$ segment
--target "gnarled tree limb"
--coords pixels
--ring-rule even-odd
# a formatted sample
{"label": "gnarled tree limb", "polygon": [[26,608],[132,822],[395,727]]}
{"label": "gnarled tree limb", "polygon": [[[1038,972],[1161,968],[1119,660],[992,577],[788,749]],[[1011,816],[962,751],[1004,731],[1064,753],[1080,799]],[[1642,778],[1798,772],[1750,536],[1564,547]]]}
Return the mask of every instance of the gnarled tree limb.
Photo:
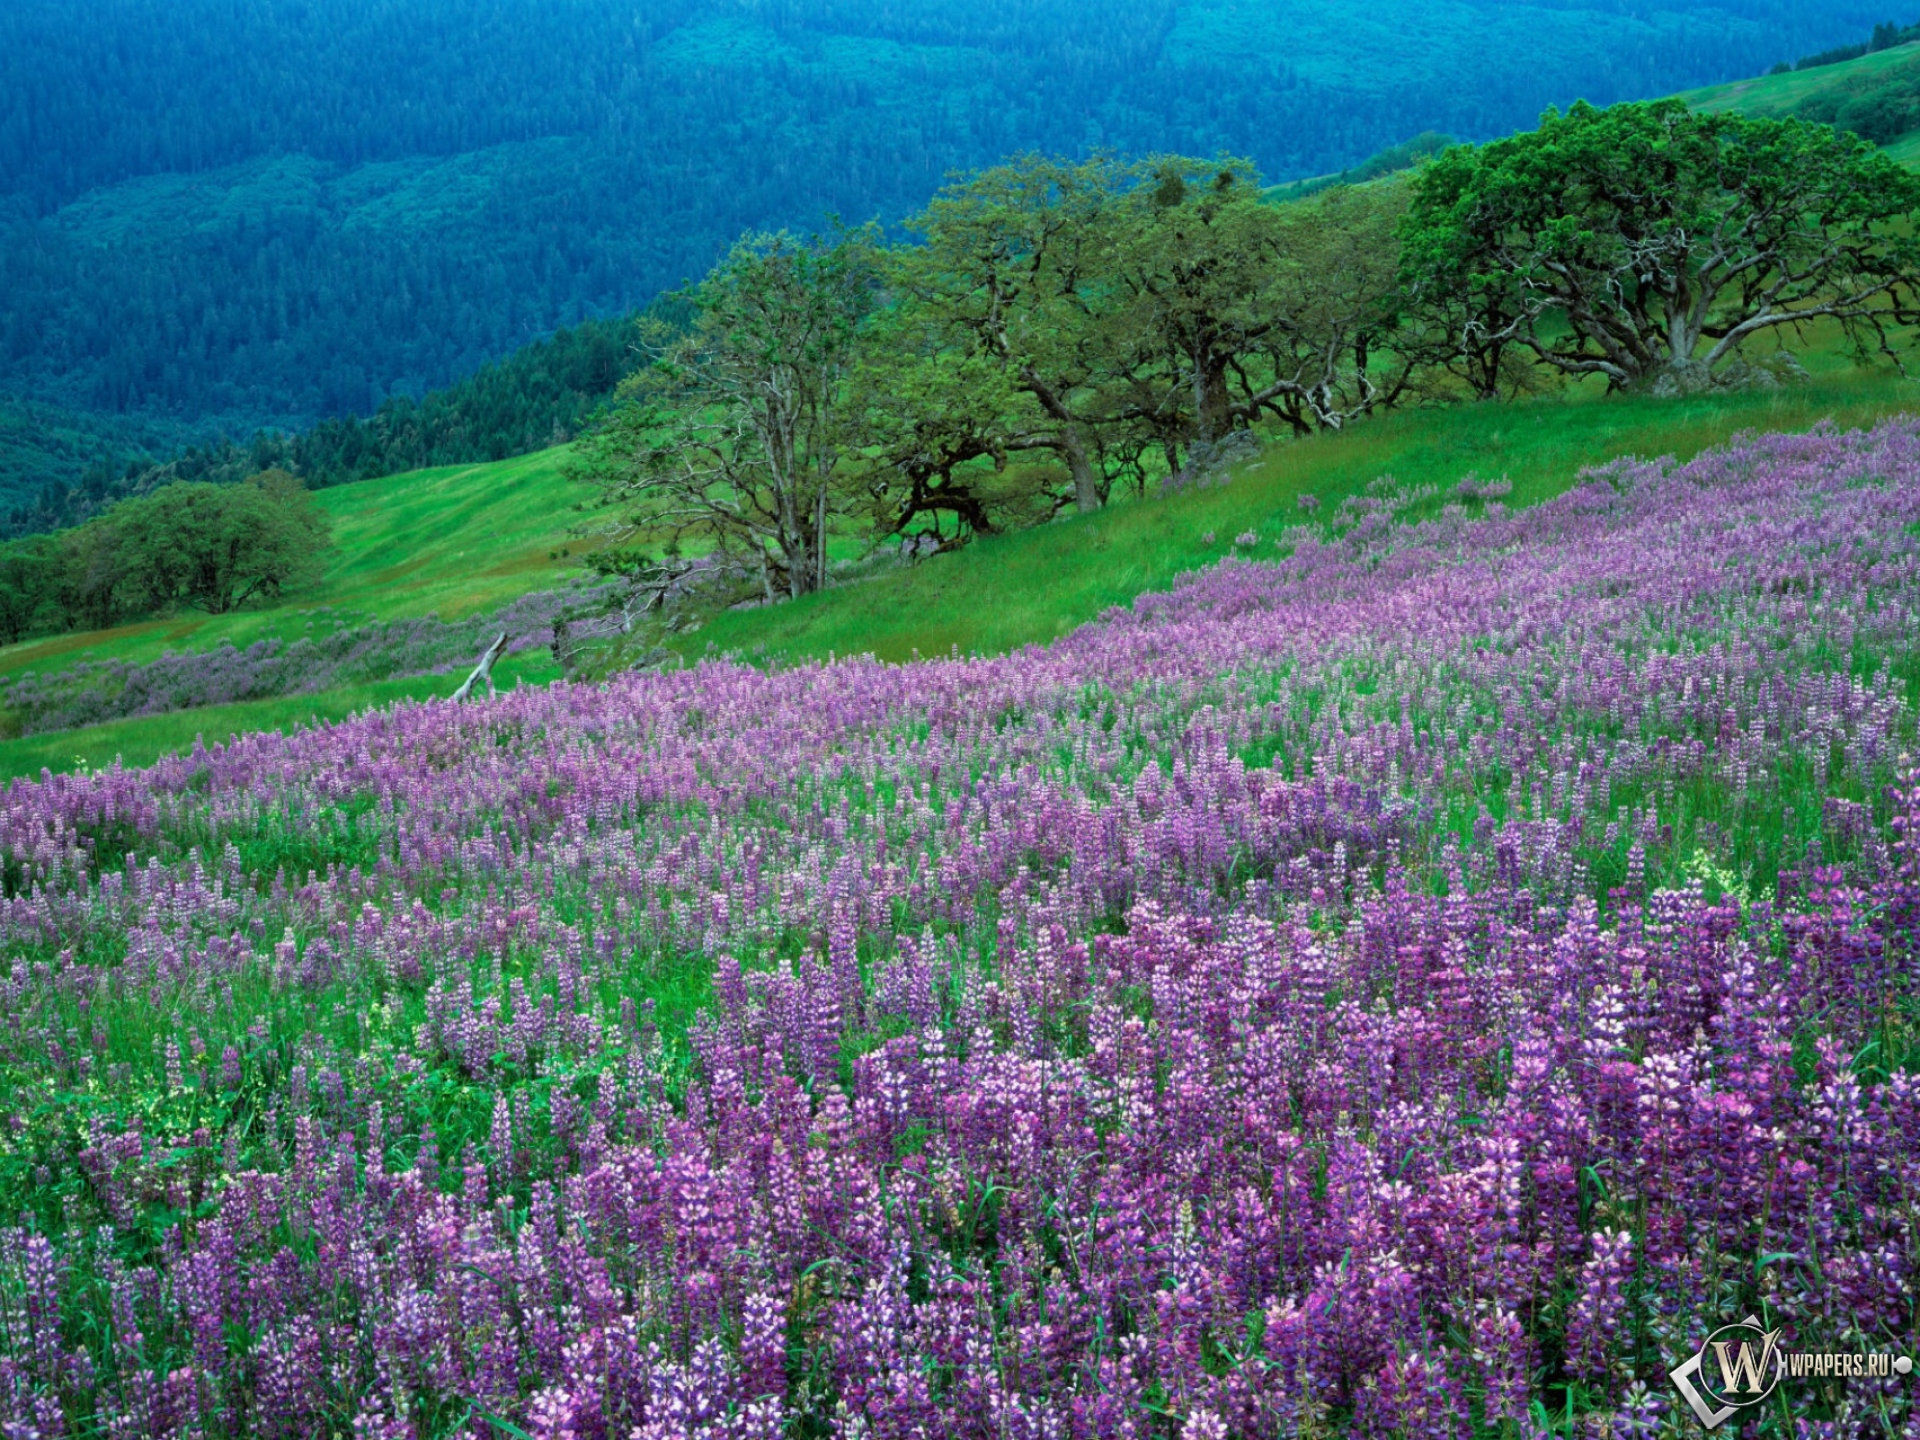
{"label": "gnarled tree limb", "polygon": [[508,643],[508,635],[503,631],[486,649],[475,668],[460,687],[449,699],[451,703],[460,703],[472,698],[477,685],[484,682],[489,697],[495,693],[491,672],[495,663],[506,650]]}

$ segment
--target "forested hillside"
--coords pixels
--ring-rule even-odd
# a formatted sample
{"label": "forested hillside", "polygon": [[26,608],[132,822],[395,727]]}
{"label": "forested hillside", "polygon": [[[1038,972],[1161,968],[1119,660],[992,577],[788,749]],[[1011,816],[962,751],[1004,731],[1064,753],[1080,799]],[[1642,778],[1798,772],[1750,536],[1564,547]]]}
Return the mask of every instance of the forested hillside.
{"label": "forested hillside", "polygon": [[[404,394],[389,397],[371,416],[335,416],[299,433],[259,432],[249,438],[168,450],[166,459],[95,460],[72,486],[56,475],[0,516],[0,534],[14,536],[79,524],[115,501],[181,481],[237,482],[271,466],[289,469],[315,488],[435,466],[475,463],[518,456],[571,440],[606,400],[634,362],[635,316],[583,322],[523,348],[419,400]],[[650,307],[649,319],[672,328],[679,307],[670,302]]]}
{"label": "forested hillside", "polygon": [[924,201],[947,171],[1030,149],[1247,153],[1274,179],[1329,173],[1429,128],[1473,139],[1528,125],[1547,103],[1659,93],[1760,70],[1782,58],[1857,38],[1884,15],[1854,0],[1816,10],[1780,1],[1629,0],[1594,8],[1558,0],[1521,6],[1462,0],[1353,9],[1322,0],[1122,0],[1094,7],[1049,0],[986,7],[945,0],[898,6],[875,0],[673,0],[411,5],[381,0],[269,0],[242,7],[205,0],[16,0],[0,10],[0,505],[132,450],[371,412],[394,395],[418,396],[565,324],[628,310],[705,269],[743,228],[904,214]]}

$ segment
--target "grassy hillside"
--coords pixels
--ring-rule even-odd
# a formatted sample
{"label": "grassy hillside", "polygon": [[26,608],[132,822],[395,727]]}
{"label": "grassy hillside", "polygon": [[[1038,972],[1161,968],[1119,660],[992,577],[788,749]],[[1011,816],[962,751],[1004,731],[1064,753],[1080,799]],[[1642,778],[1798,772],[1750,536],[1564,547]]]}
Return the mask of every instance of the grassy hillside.
{"label": "grassy hillside", "polygon": [[1880,77],[1920,59],[1920,44],[1907,44],[1835,64],[1729,82],[1688,91],[1681,96],[1694,108],[1708,111],[1735,110],[1762,116],[1786,114],[1809,97],[1842,81],[1867,77]]}
{"label": "grassy hillside", "polygon": [[[1231,554],[1271,554],[1274,535],[1303,518],[1298,497],[1312,494],[1325,511],[1384,473],[1410,484],[1450,487],[1469,474],[1513,482],[1512,505],[1536,503],[1562,491],[1584,467],[1629,454],[1690,456],[1745,429],[1804,429],[1826,419],[1850,428],[1920,404],[1920,383],[1891,374],[1834,372],[1791,390],[1664,400],[1620,396],[1403,412],[1345,433],[1268,444],[1260,457],[1237,468],[1230,484],[1061,520],[1041,529],[984,540],[953,556],[772,609],[729,613],[680,643],[690,656],[718,647],[770,662],[869,651],[891,661],[948,651],[994,653],[1048,640],[1143,592],[1164,588],[1178,575]],[[1238,548],[1235,539],[1250,530],[1258,543]]]}
{"label": "grassy hillside", "polygon": [[[1269,555],[1278,531],[1303,519],[1298,498],[1312,494],[1325,511],[1381,474],[1447,489],[1469,474],[1512,481],[1511,506],[1535,503],[1559,492],[1585,467],[1628,454],[1690,456],[1745,429],[1804,429],[1825,420],[1853,427],[1920,404],[1920,381],[1836,369],[1792,390],[1667,400],[1611,397],[1405,412],[1347,433],[1294,442],[1273,440],[1223,486],[1126,504],[1031,531],[982,541],[966,551],[770,610],[731,612],[680,642],[688,659],[719,650],[770,663],[870,651],[889,661],[948,651],[998,653],[1053,637],[1230,553]],[[500,464],[421,473],[329,491],[344,557],[325,587],[328,603],[388,619],[424,613],[468,614],[562,577],[566,564],[546,557],[564,544],[582,491],[562,478],[557,451]],[[371,705],[450,692],[459,677],[431,676],[170,714],[0,742],[0,777],[107,765],[118,757],[130,765],[246,731],[338,718]],[[290,608],[221,620],[185,619],[16,647],[0,653],[0,667],[18,669],[77,657],[147,658],[163,649],[296,632],[315,615]],[[501,684],[544,683],[557,675],[545,651],[509,659],[498,672]],[[1259,538],[1243,548],[1235,540],[1250,530]]]}
{"label": "grassy hillside", "polygon": [[[1831,121],[1830,110],[1840,98],[1889,87],[1905,92],[1920,92],[1920,43],[1911,43],[1832,65],[1720,84],[1691,91],[1681,96],[1694,108],[1707,111],[1735,110],[1760,117],[1772,118],[1807,112],[1811,105],[1814,118]],[[1909,166],[1920,165],[1920,128],[1887,142],[1883,147],[1890,156]]]}
{"label": "grassy hillside", "polygon": [[[1382,475],[1445,491],[1467,475],[1512,481],[1511,505],[1533,504],[1563,490],[1585,467],[1629,454],[1689,456],[1747,429],[1800,429],[1828,420],[1847,427],[1920,406],[1920,386],[1889,371],[1861,372],[1827,336],[1802,350],[1814,381],[1787,391],[1713,395],[1679,401],[1603,395],[1596,384],[1523,404],[1412,411],[1304,442],[1274,437],[1222,487],[1116,505],[1102,513],[979,542],[969,550],[771,609],[728,613],[675,642],[688,660],[719,651],[773,664],[865,651],[893,661],[942,652],[995,653],[1042,642],[1229,554],[1270,555],[1279,532],[1303,519],[1300,498],[1312,495],[1326,511]],[[162,654],[318,634],[339,627],[435,614],[449,621],[480,614],[578,575],[593,491],[566,478],[563,447],[508,461],[427,470],[325,490],[315,498],[332,515],[339,552],[321,587],[278,609],[223,617],[189,615],[0,648],[0,675],[47,671],[90,660],[148,661]],[[0,742],[0,776],[124,761],[137,765],[203,738],[210,744],[247,729],[282,728],[400,698],[445,693],[458,677],[432,676],[358,685],[313,695],[221,705]],[[1866,84],[1920,65],[1920,44],[1832,66],[1716,87],[1687,97],[1700,106],[1785,114],[1825,87]],[[500,672],[504,683],[540,683],[556,673],[544,651],[517,657]]]}
{"label": "grassy hillside", "polygon": [[226,641],[240,647],[270,636],[290,637],[316,624],[321,626],[437,614],[449,620],[491,610],[531,590],[548,588],[579,572],[580,541],[569,532],[585,518],[575,507],[591,500],[594,491],[565,477],[567,450],[563,447],[496,463],[426,470],[317,491],[314,501],[332,517],[338,553],[321,586],[286,607],[216,617],[191,613],[94,632],[67,634],[0,648],[0,675],[110,657],[140,663],[169,650],[207,649]]}
{"label": "grassy hillside", "polygon": [[[332,516],[339,553],[320,588],[283,607],[219,617],[189,614],[101,631],[57,636],[0,649],[0,674],[50,670],[91,660],[151,661],[162,653],[214,648],[225,640],[240,648],[270,636],[287,640],[340,626],[436,614],[451,620],[495,609],[532,590],[552,588],[579,572],[580,541],[570,533],[593,491],[565,478],[566,448],[560,448],[498,463],[428,470],[321,491],[314,498]],[[340,718],[371,705],[449,693],[459,676],[416,676],[302,695],[201,708],[0,742],[0,778],[107,765],[117,757],[135,766],[203,740],[212,746],[238,733]],[[511,657],[495,673],[500,684],[539,683],[558,676],[546,651]]]}

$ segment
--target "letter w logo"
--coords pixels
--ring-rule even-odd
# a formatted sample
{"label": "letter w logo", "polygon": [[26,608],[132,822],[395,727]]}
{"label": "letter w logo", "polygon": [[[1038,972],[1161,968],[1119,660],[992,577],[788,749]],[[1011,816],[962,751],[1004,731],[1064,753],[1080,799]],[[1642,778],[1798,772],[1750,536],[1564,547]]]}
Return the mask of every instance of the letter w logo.
{"label": "letter w logo", "polygon": [[1751,1344],[1741,1340],[1735,1348],[1730,1341],[1714,1341],[1712,1347],[1718,1357],[1723,1383],[1723,1394],[1730,1396],[1741,1394],[1760,1395],[1768,1389],[1773,1357],[1780,1331],[1763,1332],[1761,1352],[1756,1360]]}
{"label": "letter w logo", "polygon": [[[1708,1337],[1707,1343],[1670,1374],[1681,1397],[1709,1432],[1743,1409],[1763,1403],[1780,1379],[1780,1356],[1776,1353],[1780,1330],[1763,1330],[1756,1318],[1750,1316],[1737,1324],[1725,1326]],[[1704,1374],[1704,1364],[1709,1348],[1717,1355],[1722,1385],[1714,1387]]]}

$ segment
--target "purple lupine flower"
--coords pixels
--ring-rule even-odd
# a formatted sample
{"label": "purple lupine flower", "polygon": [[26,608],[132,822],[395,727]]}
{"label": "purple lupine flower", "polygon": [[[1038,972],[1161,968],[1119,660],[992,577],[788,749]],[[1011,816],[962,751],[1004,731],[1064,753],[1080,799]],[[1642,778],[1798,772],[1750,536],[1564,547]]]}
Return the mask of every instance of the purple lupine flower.
{"label": "purple lupine flower", "polygon": [[[1588,1432],[1653,1435],[1673,1421],[1664,1374],[1748,1285],[1812,1348],[1844,1349],[1907,1324],[1920,1263],[1907,1216],[1920,1185],[1920,1090],[1895,1053],[1913,993],[1920,894],[1913,674],[1920,623],[1920,423],[1749,439],[1686,463],[1621,461],[1544,506],[1477,518],[1382,478],[1270,565],[1239,557],[1020,655],[755,669],[728,661],[502,696],[475,707],[408,705],[124,769],[17,782],[0,796],[2,1064],[23,1093],[86,1094],[84,1113],[18,1106],[5,1123],[27,1217],[0,1236],[0,1425],[109,1434],[410,1434],[452,1394],[532,1434],[768,1437],[805,1426],[904,1434],[1456,1433],[1479,1421],[1530,1433],[1545,1367],[1564,1362]],[[1911,1396],[1886,1388],[1886,1425],[1911,1424]],[[1794,1426],[1821,1424],[1805,1393],[1785,1399]]]}

